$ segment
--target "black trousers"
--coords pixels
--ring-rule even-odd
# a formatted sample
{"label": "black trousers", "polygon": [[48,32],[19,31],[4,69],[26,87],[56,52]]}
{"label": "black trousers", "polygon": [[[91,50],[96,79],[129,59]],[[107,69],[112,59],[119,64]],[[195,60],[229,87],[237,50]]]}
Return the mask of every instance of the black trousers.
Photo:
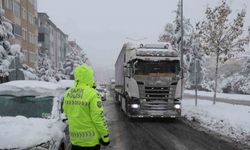
{"label": "black trousers", "polygon": [[74,145],[73,144],[71,150],[100,150],[100,147],[102,146],[98,145],[97,145],[93,147],[82,147]]}

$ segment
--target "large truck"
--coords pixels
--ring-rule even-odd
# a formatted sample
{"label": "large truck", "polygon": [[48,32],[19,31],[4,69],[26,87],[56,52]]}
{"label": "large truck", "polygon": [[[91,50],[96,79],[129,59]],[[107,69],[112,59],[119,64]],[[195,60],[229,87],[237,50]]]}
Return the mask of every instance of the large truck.
{"label": "large truck", "polygon": [[129,117],[136,118],[152,118],[150,117],[172,118],[181,117],[181,90],[180,61],[180,57],[177,51],[173,49],[170,43],[143,44],[141,43],[125,43],[122,48],[116,62],[115,67],[115,97],[117,101],[119,101],[121,108],[125,114]]}

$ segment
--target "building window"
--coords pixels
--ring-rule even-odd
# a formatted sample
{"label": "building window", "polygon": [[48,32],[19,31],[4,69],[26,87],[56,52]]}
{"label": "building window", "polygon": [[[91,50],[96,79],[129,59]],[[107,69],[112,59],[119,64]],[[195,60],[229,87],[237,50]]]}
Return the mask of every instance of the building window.
{"label": "building window", "polygon": [[34,33],[33,35],[33,44],[36,45],[37,45],[38,38]]}
{"label": "building window", "polygon": [[28,33],[29,39],[29,43],[32,44],[37,45],[37,43],[38,37],[34,34],[30,32]]}
{"label": "building window", "polygon": [[45,41],[45,37],[44,33],[39,33],[38,36],[38,42],[44,42]]}
{"label": "building window", "polygon": [[26,29],[23,28],[22,30],[22,34],[23,40],[26,40]]}
{"label": "building window", "polygon": [[28,12],[28,20],[31,25],[35,25],[34,17],[33,16],[31,12]]}
{"label": "building window", "polygon": [[4,3],[4,5],[7,9],[12,10],[13,10],[13,0],[5,0]]}
{"label": "building window", "polygon": [[22,17],[25,21],[27,18],[27,12],[25,8],[23,6],[22,9]]}
{"label": "building window", "polygon": [[23,50],[24,56],[24,61],[27,62],[28,62],[28,54],[27,50]]}
{"label": "building window", "polygon": [[24,27],[22,30],[22,34],[23,40],[28,41],[28,34],[26,29]]}
{"label": "building window", "polygon": [[38,25],[38,18],[34,17],[33,19],[33,23],[35,24],[32,25]]}
{"label": "building window", "polygon": [[15,16],[20,17],[20,10],[21,12],[20,7],[20,3],[19,3],[15,0],[14,3],[14,7],[13,11],[15,15]]}
{"label": "building window", "polygon": [[32,52],[30,54],[30,61],[31,63],[35,63],[37,59],[37,54]]}
{"label": "building window", "polygon": [[18,24],[13,24],[13,34],[18,36],[22,37],[22,30],[21,26],[17,25]]}
{"label": "building window", "polygon": [[32,33],[30,32],[28,32],[28,39],[29,43],[32,43]]}

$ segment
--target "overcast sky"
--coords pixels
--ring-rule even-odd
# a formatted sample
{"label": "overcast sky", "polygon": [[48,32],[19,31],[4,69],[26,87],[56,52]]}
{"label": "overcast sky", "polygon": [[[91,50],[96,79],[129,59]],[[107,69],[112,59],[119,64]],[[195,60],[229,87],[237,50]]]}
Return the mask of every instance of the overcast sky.
{"label": "overcast sky", "polygon": [[[102,80],[111,74],[116,60],[123,43],[129,38],[131,40],[147,39],[149,41],[157,41],[159,36],[163,31],[165,24],[172,21],[176,15],[172,12],[176,9],[178,0],[38,0],[38,10],[41,12],[46,12],[50,17],[53,22],[67,34],[69,35],[71,40],[76,40],[79,45],[85,50],[94,68],[96,68],[98,73],[98,78]],[[205,9],[208,5],[213,6],[219,4],[219,0],[184,0],[184,15],[186,18],[190,18],[193,24],[203,18]],[[231,0],[230,2],[234,12],[245,7],[247,10],[246,22],[250,27],[250,0]],[[102,76],[99,75],[103,72]]]}

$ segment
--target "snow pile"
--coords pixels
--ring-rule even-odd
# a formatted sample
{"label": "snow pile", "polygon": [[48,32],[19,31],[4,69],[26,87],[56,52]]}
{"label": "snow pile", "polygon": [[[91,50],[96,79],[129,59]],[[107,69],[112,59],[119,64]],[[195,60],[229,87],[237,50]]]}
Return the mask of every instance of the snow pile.
{"label": "snow pile", "polygon": [[[60,142],[63,137],[63,131],[64,127],[63,123],[56,120],[45,119],[37,118],[28,118],[20,116],[16,116],[18,117],[0,117],[0,123],[1,121],[0,128],[1,128],[0,133],[0,149],[7,149],[16,148],[21,149],[30,148],[39,145],[43,143],[52,142]],[[56,145],[60,144],[61,143],[56,143]]]}
{"label": "snow pile", "polygon": [[61,88],[61,86],[57,84],[53,83],[40,81],[31,80],[25,81],[27,80],[19,80],[17,81],[13,81],[4,83],[0,85],[1,86],[7,86],[5,85],[13,86],[19,88],[34,88],[32,89],[38,88],[42,88],[50,90],[55,90]]}
{"label": "snow pile", "polygon": [[145,42],[128,42],[124,44],[125,48],[128,49],[137,49],[141,48],[148,49],[168,49],[172,50],[173,49],[171,45],[171,43],[167,42],[150,42],[152,43],[148,42],[147,43]]}
{"label": "snow pile", "polygon": [[208,129],[216,132],[224,136],[228,136],[238,141],[249,144],[250,140],[250,107],[246,106],[235,105],[217,102],[216,106],[212,104],[211,101],[202,100],[198,101],[198,106],[196,107],[195,108],[194,101],[190,99],[186,99],[182,101],[182,107],[183,105],[182,112],[184,116],[184,117],[191,121],[194,121],[200,123],[200,125]]}
{"label": "snow pile", "polygon": [[49,96],[53,96],[64,95],[61,93],[65,91],[64,90],[60,85],[53,83],[41,81],[29,80],[19,80],[17,81],[13,81],[0,84],[0,94],[5,95],[13,95],[20,96],[31,95],[35,95],[40,96],[38,95]]}
{"label": "snow pile", "polygon": [[73,86],[75,82],[74,80],[60,80],[58,83],[60,86],[66,89],[67,88],[69,88]]}
{"label": "snow pile", "polygon": [[36,74],[36,70],[32,68],[25,64],[23,64],[23,68],[20,70],[22,71],[24,75],[24,79],[27,80],[38,80],[38,76]]}
{"label": "snow pile", "polygon": [[37,75],[28,70],[21,69],[22,73],[23,72],[25,79],[26,80],[37,80],[38,79]]}
{"label": "snow pile", "polygon": [[177,51],[173,50],[167,50],[159,49],[155,49],[151,48],[153,49],[138,49],[136,54],[140,56],[157,56],[172,57],[177,57],[178,55]]}

